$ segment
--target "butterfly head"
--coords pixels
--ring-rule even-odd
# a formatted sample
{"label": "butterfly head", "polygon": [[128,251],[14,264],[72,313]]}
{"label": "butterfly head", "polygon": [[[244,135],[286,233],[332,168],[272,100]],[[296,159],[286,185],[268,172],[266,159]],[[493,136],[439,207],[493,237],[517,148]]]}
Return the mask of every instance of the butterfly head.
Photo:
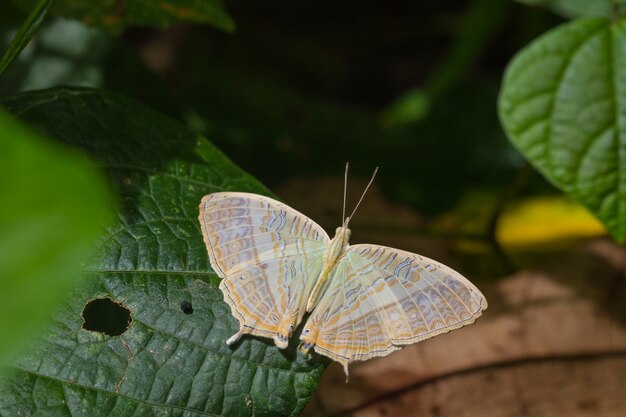
{"label": "butterfly head", "polygon": [[348,227],[349,217],[348,219],[347,217],[342,226],[336,228],[335,232],[335,236],[345,236],[348,241],[352,233]]}
{"label": "butterfly head", "polygon": [[345,250],[349,243],[349,240],[351,236],[351,232],[347,225],[348,218],[345,223],[341,227],[337,227],[336,229],[334,238],[332,240],[330,253],[336,252],[335,257],[340,256]]}

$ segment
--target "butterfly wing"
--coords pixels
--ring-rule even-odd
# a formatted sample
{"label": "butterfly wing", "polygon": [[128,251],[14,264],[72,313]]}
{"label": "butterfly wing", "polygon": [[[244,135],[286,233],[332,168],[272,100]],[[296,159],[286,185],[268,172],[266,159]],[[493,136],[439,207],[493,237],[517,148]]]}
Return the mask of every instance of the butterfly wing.
{"label": "butterfly wing", "polygon": [[225,300],[240,323],[240,331],[226,342],[232,344],[243,334],[251,334],[274,339],[276,345],[282,348],[287,347],[287,339],[304,315],[306,300],[323,266],[326,248],[330,239],[323,229],[310,219],[293,209],[271,198],[249,193],[224,192],[206,195],[201,201],[199,219],[213,269],[223,279],[220,284]]}
{"label": "butterfly wing", "polygon": [[476,287],[459,273],[444,265],[426,257],[395,249],[374,245],[360,244],[350,246],[335,271],[330,286],[306,324],[301,338],[306,347],[315,346],[315,351],[341,363],[347,372],[347,365],[352,361],[387,355],[405,345],[417,342],[452,330],[474,322],[487,307],[486,299]]}

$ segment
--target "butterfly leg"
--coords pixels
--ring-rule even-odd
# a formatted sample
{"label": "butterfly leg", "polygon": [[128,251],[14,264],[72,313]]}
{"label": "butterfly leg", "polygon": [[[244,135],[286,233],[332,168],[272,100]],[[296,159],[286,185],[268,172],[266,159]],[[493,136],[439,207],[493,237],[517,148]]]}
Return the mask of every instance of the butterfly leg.
{"label": "butterfly leg", "polygon": [[231,345],[238,341],[243,334],[246,334],[246,331],[245,333],[242,327],[238,332],[233,335],[228,339],[227,338],[226,344],[230,346]]}
{"label": "butterfly leg", "polygon": [[[239,331],[227,339],[226,342],[227,345],[230,346],[236,343],[240,338],[241,340],[241,336],[248,334],[255,334],[254,329],[251,328],[247,326],[242,325],[239,329]],[[265,335],[260,335],[263,336]]]}

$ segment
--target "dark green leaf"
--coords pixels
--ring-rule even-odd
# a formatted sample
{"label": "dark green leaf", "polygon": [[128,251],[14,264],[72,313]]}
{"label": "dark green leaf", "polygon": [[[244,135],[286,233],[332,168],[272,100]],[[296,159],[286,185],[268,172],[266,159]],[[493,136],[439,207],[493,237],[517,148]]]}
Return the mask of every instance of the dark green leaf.
{"label": "dark green leaf", "polygon": [[0,110],[0,142],[3,146],[0,155],[0,189],[3,197],[0,206],[0,359],[15,351],[28,335],[45,321],[52,308],[79,277],[81,264],[85,263],[92,250],[93,241],[100,235],[104,221],[110,214],[109,197],[104,180],[84,155],[49,142],[30,131],[4,112]]}
{"label": "dark green leaf", "polygon": [[19,55],[24,48],[30,41],[45,19],[54,3],[54,0],[39,0],[12,40],[7,50],[0,61],[0,74],[1,76],[4,72]]}
{"label": "dark green leaf", "polygon": [[[0,415],[12,416],[33,414],[67,416],[131,415],[214,416],[296,416],[309,399],[324,367],[320,362],[303,358],[292,344],[285,352],[258,338],[246,338],[232,349],[224,341],[239,328],[218,288],[218,279],[211,269],[197,218],[199,200],[207,193],[224,190],[234,190],[267,193],[265,188],[235,166],[204,138],[132,101],[113,94],[77,89],[56,89],[21,95],[7,103],[11,109],[52,136],[90,150],[102,163],[118,192],[122,203],[118,221],[109,228],[100,245],[101,253],[85,278],[85,285],[73,293],[53,318],[53,322],[32,351],[15,363],[15,375],[0,382]],[[82,309],[90,300],[109,298],[130,311],[132,322],[120,337],[83,329]],[[182,301],[189,301],[193,307],[192,315],[181,311]]]}
{"label": "dark green leaf", "polygon": [[611,16],[614,0],[516,0],[522,3],[529,5],[542,7],[550,10],[566,18],[589,17],[607,17]]}
{"label": "dark green leaf", "polygon": [[[226,31],[233,31],[235,27],[233,20],[224,8],[221,0],[168,0],[154,1],[132,0],[103,0],[99,1],[83,0],[58,0],[53,11],[62,16],[81,20],[88,24],[103,27],[115,32],[119,31],[129,26],[150,26],[163,27],[182,22],[206,23]],[[36,0],[13,0],[21,9],[29,10],[35,4]]]}
{"label": "dark green leaf", "polygon": [[499,102],[499,111],[504,126],[512,142],[550,181],[582,203],[602,221],[617,241],[624,241],[626,236],[626,131],[626,20],[612,21],[600,18],[587,18],[564,25],[541,37],[519,53],[510,64],[506,72]]}

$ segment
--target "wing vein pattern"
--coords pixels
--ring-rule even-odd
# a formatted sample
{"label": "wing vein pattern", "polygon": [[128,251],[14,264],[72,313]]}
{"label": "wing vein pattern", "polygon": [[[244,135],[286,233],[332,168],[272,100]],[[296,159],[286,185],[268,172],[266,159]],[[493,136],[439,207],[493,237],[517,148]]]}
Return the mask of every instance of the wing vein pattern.
{"label": "wing vein pattern", "polygon": [[[322,301],[309,318],[305,326],[319,334],[315,347],[319,352],[341,363],[345,368],[352,361],[387,355],[403,346],[441,334],[474,322],[487,307],[486,299],[479,290],[458,272],[434,260],[411,253],[378,245],[360,244],[348,247],[344,257],[338,264]],[[338,311],[336,305],[342,305]]]}
{"label": "wing vein pattern", "polygon": [[212,267],[221,278],[220,287],[233,315],[239,321],[239,331],[226,342],[232,344],[244,333],[271,338],[278,347],[285,348],[293,331],[303,319],[308,304],[311,312],[300,338],[306,352],[312,347],[318,352],[342,364],[346,372],[350,362],[386,355],[402,347],[473,323],[487,307],[486,299],[474,285],[453,269],[426,257],[393,248],[368,244],[349,245],[347,223],[338,229],[332,241],[320,226],[294,209],[268,197],[248,193],[225,192],[206,195],[200,205],[200,222]]}
{"label": "wing vein pattern", "polygon": [[221,279],[220,287],[224,294],[224,300],[230,307],[234,317],[240,322],[239,332],[230,339],[231,343],[243,334],[248,333],[259,336],[273,338],[278,347],[285,347],[289,336],[304,316],[304,303],[323,267],[324,255],[330,239],[323,229],[310,219],[293,209],[271,198],[253,194],[233,192],[225,192],[206,195],[200,205],[200,223],[212,266]]}

